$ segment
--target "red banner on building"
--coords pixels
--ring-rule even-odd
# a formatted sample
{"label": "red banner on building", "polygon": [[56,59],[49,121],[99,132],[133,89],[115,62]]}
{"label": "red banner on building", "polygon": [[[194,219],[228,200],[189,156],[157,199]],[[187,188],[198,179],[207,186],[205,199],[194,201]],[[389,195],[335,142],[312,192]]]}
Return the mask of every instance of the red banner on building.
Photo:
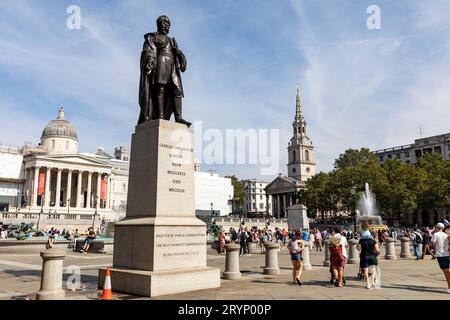
{"label": "red banner on building", "polygon": [[41,197],[44,192],[45,188],[45,176],[46,176],[45,172],[40,172],[39,175],[38,180],[38,193],[39,197],[40,195]]}
{"label": "red banner on building", "polygon": [[100,198],[101,200],[105,200],[106,196],[106,187],[107,181],[106,179],[102,179],[101,182],[101,189]]}

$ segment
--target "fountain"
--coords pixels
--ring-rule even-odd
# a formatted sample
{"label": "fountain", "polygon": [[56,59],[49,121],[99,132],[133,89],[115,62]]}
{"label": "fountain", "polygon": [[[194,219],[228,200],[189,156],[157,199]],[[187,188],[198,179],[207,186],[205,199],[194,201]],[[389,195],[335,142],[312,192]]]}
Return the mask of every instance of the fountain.
{"label": "fountain", "polygon": [[357,217],[357,223],[360,224],[363,220],[367,220],[371,229],[374,228],[376,229],[381,228],[387,228],[387,226],[383,225],[381,217],[378,214],[376,203],[376,199],[375,195],[371,190],[368,183],[366,181],[365,186],[365,191],[362,193],[358,203],[358,207],[360,208],[360,213]]}

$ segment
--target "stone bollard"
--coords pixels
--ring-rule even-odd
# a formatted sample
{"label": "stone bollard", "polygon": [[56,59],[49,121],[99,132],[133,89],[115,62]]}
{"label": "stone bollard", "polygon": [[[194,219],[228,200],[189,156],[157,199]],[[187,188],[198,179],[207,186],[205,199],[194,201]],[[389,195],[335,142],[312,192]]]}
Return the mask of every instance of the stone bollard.
{"label": "stone bollard", "polygon": [[385,239],[385,244],[386,250],[385,259],[388,260],[393,260],[397,259],[395,252],[395,242],[392,237],[391,239],[390,237]]}
{"label": "stone bollard", "polygon": [[348,263],[351,264],[357,264],[359,263],[358,254],[357,248],[358,240],[354,239],[351,239],[348,241],[349,245],[349,254]]}
{"label": "stone bollard", "polygon": [[412,256],[410,250],[410,239],[406,237],[402,237],[400,238],[401,244],[401,249],[400,258],[411,258]]}
{"label": "stone bollard", "polygon": [[43,260],[43,264],[41,276],[41,286],[39,291],[37,292],[36,297],[37,300],[63,300],[65,297],[65,292],[62,287],[63,271],[63,260],[65,256],[65,251],[57,251],[50,250],[39,253]]}
{"label": "stone bollard", "polygon": [[266,250],[265,257],[265,266],[263,272],[265,274],[273,275],[275,274],[279,274],[280,272],[278,261],[278,256],[279,244],[277,243],[270,242],[265,244],[264,245]]}
{"label": "stone bollard", "polygon": [[226,279],[233,280],[242,278],[241,277],[241,273],[239,267],[239,254],[240,246],[234,243],[230,243],[225,245],[226,254],[225,265],[225,269],[223,273],[223,278]]}
{"label": "stone bollard", "polygon": [[328,267],[329,267],[331,263],[330,260],[329,243],[330,242],[326,240],[325,242],[324,240],[324,245],[325,257],[323,262],[323,266]]}
{"label": "stone bollard", "polygon": [[311,270],[312,268],[311,264],[310,263],[310,251],[311,243],[308,241],[304,241],[305,245],[305,247],[303,251],[303,263],[302,261],[303,266],[303,270]]}

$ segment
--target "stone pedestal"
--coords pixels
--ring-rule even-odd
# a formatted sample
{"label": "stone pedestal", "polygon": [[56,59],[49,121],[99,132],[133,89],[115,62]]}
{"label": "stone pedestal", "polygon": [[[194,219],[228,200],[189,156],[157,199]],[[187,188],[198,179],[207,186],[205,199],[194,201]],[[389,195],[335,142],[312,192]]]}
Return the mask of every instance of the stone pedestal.
{"label": "stone pedestal", "polygon": [[239,267],[239,254],[240,246],[234,243],[230,243],[225,245],[226,253],[225,265],[225,269],[223,274],[223,278],[226,279],[233,280],[242,278],[241,277],[241,273]]}
{"label": "stone pedestal", "polygon": [[50,250],[39,253],[43,260],[43,264],[41,276],[41,283],[40,290],[37,292],[36,297],[37,300],[63,300],[65,297],[65,292],[62,288],[63,270],[63,260],[65,256],[65,251],[56,251]]}
{"label": "stone pedestal", "polygon": [[323,263],[323,266],[328,267],[331,265],[330,258],[329,245],[329,241],[325,240],[324,243],[324,249],[325,255]]}
{"label": "stone pedestal", "polygon": [[386,252],[385,257],[386,260],[393,260],[397,259],[395,252],[395,242],[392,237],[391,239],[390,237],[385,239]]}
{"label": "stone pedestal", "polygon": [[[206,224],[195,217],[193,162],[193,140],[191,131],[184,125],[164,120],[155,120],[138,125],[132,137],[126,219],[115,224],[113,266],[110,270],[113,291],[150,297],[220,287],[220,269],[206,266]],[[105,269],[99,269],[98,287],[103,287]]]}
{"label": "stone pedestal", "polygon": [[412,258],[411,252],[410,249],[410,239],[406,237],[401,237],[400,239],[401,245],[401,249],[400,258]]}
{"label": "stone pedestal", "polygon": [[262,273],[272,275],[276,274],[280,274],[280,271],[278,261],[278,256],[279,244],[270,242],[264,244],[266,250],[265,257],[265,266]]}
{"label": "stone pedestal", "polygon": [[351,239],[348,241],[349,245],[349,255],[347,263],[352,264],[359,264],[358,252],[357,248],[358,240],[354,239]]}
{"label": "stone pedestal", "polygon": [[301,228],[305,228],[309,229],[309,219],[307,216],[307,209],[304,205],[298,204],[294,205],[287,208],[288,214],[288,226],[289,230],[295,230]]}
{"label": "stone pedestal", "polygon": [[302,265],[303,263],[303,270],[311,270],[312,268],[312,266],[310,262],[310,253],[311,243],[308,241],[304,241],[305,245],[305,247],[303,251],[303,260]]}

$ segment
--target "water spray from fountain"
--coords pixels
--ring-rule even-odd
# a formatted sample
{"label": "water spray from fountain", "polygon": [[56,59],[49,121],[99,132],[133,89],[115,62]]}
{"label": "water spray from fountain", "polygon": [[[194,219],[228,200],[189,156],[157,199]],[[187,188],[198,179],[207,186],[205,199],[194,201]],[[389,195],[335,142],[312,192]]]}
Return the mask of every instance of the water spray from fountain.
{"label": "water spray from fountain", "polygon": [[358,206],[362,215],[359,216],[359,220],[365,219],[369,220],[369,224],[376,224],[381,225],[382,223],[381,217],[379,216],[376,204],[376,198],[375,194],[371,190],[369,185],[366,181],[365,185],[365,189],[363,193],[362,193],[358,202]]}

